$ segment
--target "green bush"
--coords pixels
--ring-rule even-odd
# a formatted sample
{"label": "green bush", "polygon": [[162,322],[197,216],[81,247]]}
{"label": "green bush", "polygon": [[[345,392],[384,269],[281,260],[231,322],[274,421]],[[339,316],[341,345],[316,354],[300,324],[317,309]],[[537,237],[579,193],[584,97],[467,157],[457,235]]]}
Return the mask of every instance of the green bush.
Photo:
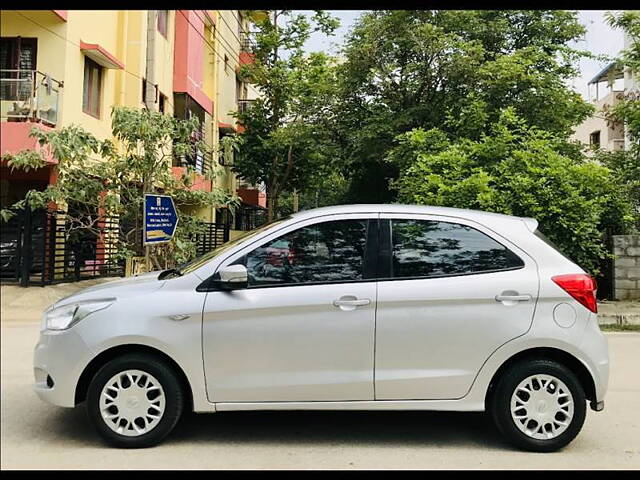
{"label": "green bush", "polygon": [[539,221],[539,229],[577,263],[593,274],[597,274],[599,261],[608,255],[602,240],[602,231],[608,227],[615,233],[622,233],[630,227],[633,218],[629,198],[618,189],[612,171],[594,161],[575,159],[564,153],[571,150],[565,142],[549,133],[529,126],[510,109],[506,109],[489,134],[476,141],[464,139],[454,143],[442,141],[443,136],[433,131],[413,130],[397,137],[397,144],[386,160],[399,166],[401,172],[398,180],[392,185],[398,190],[400,202],[474,209],[535,218]]}

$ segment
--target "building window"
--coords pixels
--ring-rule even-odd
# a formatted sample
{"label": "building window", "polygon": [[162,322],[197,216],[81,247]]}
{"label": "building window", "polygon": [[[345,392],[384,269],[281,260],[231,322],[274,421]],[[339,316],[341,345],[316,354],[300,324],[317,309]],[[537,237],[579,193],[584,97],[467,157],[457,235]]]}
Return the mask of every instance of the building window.
{"label": "building window", "polygon": [[33,38],[9,37],[2,37],[0,40],[0,59],[1,79],[11,79],[2,82],[1,89],[1,100],[27,101],[32,93],[32,77],[36,67],[37,39]]}
{"label": "building window", "polygon": [[83,110],[84,112],[97,118],[100,118],[100,108],[102,84],[102,67],[92,60],[86,57],[85,56],[83,94]]}
{"label": "building window", "polygon": [[228,56],[225,53],[224,58],[224,70],[226,74],[228,72],[228,68],[229,60]]}
{"label": "building window", "polygon": [[595,147],[598,148],[600,147],[600,131],[596,131],[590,134],[590,145]]}
{"label": "building window", "polygon": [[157,28],[160,33],[167,39],[168,21],[168,10],[158,10],[157,19]]}

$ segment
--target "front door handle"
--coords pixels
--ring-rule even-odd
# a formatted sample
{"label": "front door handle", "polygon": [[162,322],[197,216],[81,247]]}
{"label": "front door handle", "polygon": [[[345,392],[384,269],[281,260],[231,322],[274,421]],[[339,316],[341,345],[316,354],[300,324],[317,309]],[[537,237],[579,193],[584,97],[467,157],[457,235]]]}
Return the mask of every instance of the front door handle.
{"label": "front door handle", "polygon": [[528,295],[496,295],[495,300],[499,302],[514,302],[529,301],[532,299],[531,295],[526,294]]}
{"label": "front door handle", "polygon": [[359,299],[356,297],[351,295],[347,295],[333,301],[333,305],[343,310],[348,311],[353,310],[360,306],[364,306],[371,303],[370,299]]}

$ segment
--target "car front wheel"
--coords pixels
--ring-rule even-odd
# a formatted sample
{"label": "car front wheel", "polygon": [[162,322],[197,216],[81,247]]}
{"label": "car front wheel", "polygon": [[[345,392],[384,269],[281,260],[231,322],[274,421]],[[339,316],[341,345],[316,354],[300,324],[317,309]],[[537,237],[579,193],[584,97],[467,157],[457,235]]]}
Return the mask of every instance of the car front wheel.
{"label": "car front wheel", "polygon": [[565,446],[575,438],[582,428],[586,414],[586,400],[583,387],[573,372],[561,364],[553,361],[540,359],[521,362],[511,367],[499,380],[493,394],[490,409],[495,423],[500,431],[511,443],[525,450],[541,452],[549,452],[557,450]]}
{"label": "car front wheel", "polygon": [[184,402],[184,398],[180,383],[172,369],[162,359],[146,354],[126,354],[107,363],[96,373],[89,386],[87,397],[87,409],[90,421],[105,440],[115,446],[127,448],[149,447],[160,442],[172,431],[181,415]]}

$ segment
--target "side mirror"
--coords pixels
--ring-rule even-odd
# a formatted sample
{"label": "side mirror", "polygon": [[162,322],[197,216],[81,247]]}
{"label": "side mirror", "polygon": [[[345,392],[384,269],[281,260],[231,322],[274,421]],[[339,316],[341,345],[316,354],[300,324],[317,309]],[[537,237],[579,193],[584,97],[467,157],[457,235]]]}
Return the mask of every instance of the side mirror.
{"label": "side mirror", "polygon": [[214,285],[224,290],[231,290],[247,288],[248,284],[248,276],[246,266],[237,264],[239,265],[229,265],[217,271],[213,278]]}

